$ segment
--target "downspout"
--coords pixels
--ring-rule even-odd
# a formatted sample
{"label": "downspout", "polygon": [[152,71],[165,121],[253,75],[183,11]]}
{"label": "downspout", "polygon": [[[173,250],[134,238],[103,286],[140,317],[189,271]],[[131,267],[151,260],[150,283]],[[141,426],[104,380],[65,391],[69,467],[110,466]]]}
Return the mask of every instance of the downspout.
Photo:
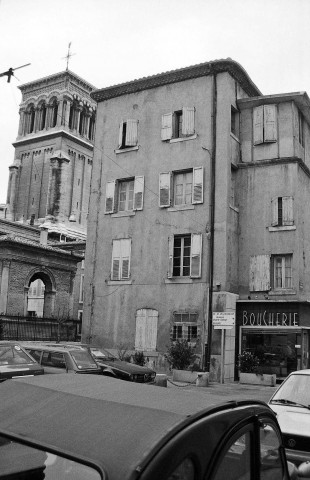
{"label": "downspout", "polygon": [[216,128],[217,112],[217,75],[213,74],[212,115],[212,148],[210,174],[210,198],[209,209],[210,225],[209,256],[209,280],[208,303],[208,314],[207,337],[206,372],[210,372],[211,360],[212,330],[212,321],[213,307],[212,303],[213,299],[213,287],[214,265],[214,236],[215,214],[215,207],[216,163],[216,136],[217,132]]}

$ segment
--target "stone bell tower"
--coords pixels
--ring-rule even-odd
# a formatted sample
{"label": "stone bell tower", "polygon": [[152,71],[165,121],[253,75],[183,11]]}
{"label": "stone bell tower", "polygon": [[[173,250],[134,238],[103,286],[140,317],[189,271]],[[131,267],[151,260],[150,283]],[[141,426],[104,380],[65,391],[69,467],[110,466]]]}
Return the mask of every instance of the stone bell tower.
{"label": "stone bell tower", "polygon": [[89,95],[96,88],[69,70],[68,70],[19,86],[22,93],[22,101],[20,107],[20,119],[17,140],[12,144],[15,148],[15,159],[10,168],[7,198],[7,219],[32,225],[44,225],[56,236],[70,238],[82,238],[86,235],[87,213],[92,165],[96,104]]}

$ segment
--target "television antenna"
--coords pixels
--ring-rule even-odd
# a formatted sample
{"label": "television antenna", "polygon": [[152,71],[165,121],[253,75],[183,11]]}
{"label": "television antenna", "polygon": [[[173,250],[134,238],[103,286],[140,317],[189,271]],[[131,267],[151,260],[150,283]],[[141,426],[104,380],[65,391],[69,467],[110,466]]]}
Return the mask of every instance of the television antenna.
{"label": "television antenna", "polygon": [[[8,70],[2,73],[0,73],[0,77],[5,76],[7,76],[8,77],[7,82],[10,83],[11,77],[16,75],[14,75],[15,70],[26,67],[27,66],[32,65],[29,63],[15,68],[10,67]],[[15,78],[17,78],[16,76]]]}

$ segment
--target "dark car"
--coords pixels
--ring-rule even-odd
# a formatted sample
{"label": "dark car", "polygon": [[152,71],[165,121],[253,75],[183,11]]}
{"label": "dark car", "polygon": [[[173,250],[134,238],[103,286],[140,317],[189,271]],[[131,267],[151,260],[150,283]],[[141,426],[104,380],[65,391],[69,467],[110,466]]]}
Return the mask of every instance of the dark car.
{"label": "dark car", "polygon": [[87,349],[101,369],[103,374],[116,378],[129,381],[141,383],[150,383],[154,382],[156,376],[156,372],[150,368],[138,365],[128,362],[119,359],[107,350],[101,347],[84,344],[79,344],[61,343],[56,345],[64,348],[73,347],[71,346]]}
{"label": "dark car", "polygon": [[25,350],[41,365],[44,367],[45,373],[62,373],[93,374],[102,374],[101,368],[96,363],[91,355],[85,350],[78,348],[69,348],[65,349],[37,343],[32,344],[27,342],[24,345]]}
{"label": "dark car", "polygon": [[[306,369],[291,373],[279,387],[269,401],[269,405],[275,412],[283,434],[287,457],[296,463],[300,463],[306,460],[310,462],[310,370]],[[308,474],[308,478],[310,478],[310,464],[309,462]]]}
{"label": "dark car", "polygon": [[40,375],[44,374],[44,369],[23,349],[21,345],[16,342],[12,341],[0,341],[0,381],[10,378],[16,378],[22,376],[27,376]]}
{"label": "dark car", "polygon": [[[179,391],[152,386],[138,385],[105,377],[99,383],[94,376],[63,375],[45,376],[40,378],[24,379],[0,384],[0,478],[7,478],[14,471],[12,478],[33,478],[77,480],[177,480],[287,480],[289,476],[282,438],[276,416],[265,403],[256,401],[233,401],[205,408],[205,395],[190,396]],[[21,476],[26,472],[34,472],[42,476]],[[296,477],[296,467],[289,465],[291,470]]]}

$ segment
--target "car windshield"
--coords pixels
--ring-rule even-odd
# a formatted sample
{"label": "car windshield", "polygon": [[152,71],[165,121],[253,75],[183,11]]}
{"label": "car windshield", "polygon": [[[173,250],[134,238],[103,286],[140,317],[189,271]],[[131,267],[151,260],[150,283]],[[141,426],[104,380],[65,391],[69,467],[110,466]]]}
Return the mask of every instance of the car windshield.
{"label": "car windshield", "polygon": [[85,350],[74,350],[76,351],[71,351],[71,355],[79,369],[84,368],[98,368],[91,355]]}
{"label": "car windshield", "polygon": [[0,345],[0,365],[6,365],[27,364],[32,364],[36,362],[23,351],[19,345],[14,344],[12,345]]}
{"label": "car windshield", "polygon": [[293,374],[284,382],[276,393],[272,398],[271,403],[294,404],[298,404],[308,406],[310,405],[310,375]]}
{"label": "car windshield", "polygon": [[119,360],[114,355],[107,351],[103,349],[99,348],[91,348],[91,352],[95,359],[98,360]]}

